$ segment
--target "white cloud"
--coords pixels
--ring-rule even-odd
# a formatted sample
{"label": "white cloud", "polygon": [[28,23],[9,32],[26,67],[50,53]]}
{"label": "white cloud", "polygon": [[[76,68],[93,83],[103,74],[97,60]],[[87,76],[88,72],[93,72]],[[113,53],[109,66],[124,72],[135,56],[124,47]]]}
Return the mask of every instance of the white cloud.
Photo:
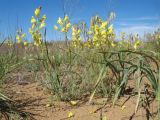
{"label": "white cloud", "polygon": [[136,25],[121,27],[116,29],[116,33],[119,35],[121,32],[125,32],[127,34],[132,34],[130,33],[135,34],[140,34],[138,35],[142,36],[146,33],[151,33],[158,29],[160,26],[160,24],[152,25],[150,24],[146,25],[148,24],[144,25]]}
{"label": "white cloud", "polygon": [[132,21],[139,21],[152,20],[160,20],[160,16],[141,16],[143,17],[130,18],[125,18],[119,20]]}
{"label": "white cloud", "polygon": [[150,24],[151,23],[139,22],[115,22],[116,25],[122,27],[128,27],[131,26],[129,27],[136,26],[149,26]]}

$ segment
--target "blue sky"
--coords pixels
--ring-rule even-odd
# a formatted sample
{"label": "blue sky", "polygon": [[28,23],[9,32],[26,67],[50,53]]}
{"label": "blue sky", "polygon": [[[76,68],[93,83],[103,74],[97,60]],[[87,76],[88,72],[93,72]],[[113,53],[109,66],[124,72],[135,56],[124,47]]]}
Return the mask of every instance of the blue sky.
{"label": "blue sky", "polygon": [[[142,35],[148,32],[152,32],[157,29],[160,25],[160,0],[0,0],[0,33],[4,35],[5,36],[10,35],[8,34],[14,35],[17,28],[18,27],[19,27],[23,28],[24,32],[28,32],[29,27],[31,26],[30,21],[32,15],[33,15],[34,11],[38,6],[42,6],[42,14],[46,14],[47,16],[47,27],[48,39],[61,39],[61,37],[58,33],[53,31],[53,27],[56,23],[58,17],[62,17],[63,15],[63,5],[64,1],[68,1],[69,3],[65,5],[70,9],[65,10],[69,13],[69,14],[73,23],[75,23],[80,20],[83,20],[89,23],[91,17],[98,14],[99,15],[104,19],[106,19],[108,14],[111,10],[115,12],[117,17],[116,18],[113,22],[113,24],[115,28],[117,33],[124,32],[131,33],[139,33]],[[30,36],[27,37],[30,38]]]}

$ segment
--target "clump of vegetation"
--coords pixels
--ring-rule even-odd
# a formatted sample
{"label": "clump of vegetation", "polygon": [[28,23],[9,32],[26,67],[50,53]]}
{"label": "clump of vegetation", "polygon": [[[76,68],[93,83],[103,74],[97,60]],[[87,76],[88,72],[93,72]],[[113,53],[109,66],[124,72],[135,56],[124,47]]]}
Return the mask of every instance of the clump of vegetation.
{"label": "clump of vegetation", "polygon": [[[159,49],[157,49],[160,43],[160,37],[159,32],[155,32],[152,36],[148,36],[149,41],[144,41],[137,35],[130,35],[128,40],[124,32],[121,35],[121,40],[116,42],[116,36],[113,25],[111,24],[113,19],[115,18],[115,14],[111,13],[110,17],[106,20],[103,20],[100,16],[95,16],[91,18],[90,28],[85,22],[76,24],[71,23],[69,16],[65,14],[64,18],[58,18],[57,25],[53,26],[55,30],[61,32],[65,37],[65,44],[56,42],[52,43],[47,42],[46,37],[46,15],[41,15],[42,6],[35,10],[34,16],[31,19],[31,27],[28,32],[32,35],[33,42],[29,43],[25,38],[26,34],[19,30],[16,37],[18,44],[24,48],[24,53],[19,60],[13,62],[14,57],[19,57],[13,54],[4,55],[0,54],[0,85],[2,86],[4,78],[8,72],[19,65],[21,65],[30,71],[34,73],[35,79],[52,92],[55,99],[74,103],[77,100],[88,100],[91,104],[94,97],[105,97],[113,101],[113,106],[119,98],[127,93],[127,89],[130,81],[134,81],[135,85],[132,91],[137,97],[137,102],[135,108],[135,114],[141,104],[145,104],[147,112],[150,103],[146,103],[146,101],[152,100],[160,100],[159,94],[160,92],[160,84]],[[0,94],[0,100],[6,100],[9,99],[1,93]],[[71,40],[69,40],[69,36],[71,36]]]}

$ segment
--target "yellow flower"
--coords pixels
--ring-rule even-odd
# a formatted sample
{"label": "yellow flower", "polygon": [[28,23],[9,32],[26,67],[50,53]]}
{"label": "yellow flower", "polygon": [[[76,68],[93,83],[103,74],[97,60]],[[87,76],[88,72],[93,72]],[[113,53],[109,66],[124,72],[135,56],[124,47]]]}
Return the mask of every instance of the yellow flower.
{"label": "yellow flower", "polygon": [[96,23],[95,27],[95,31],[98,31],[99,29],[99,27]]}
{"label": "yellow flower", "polygon": [[24,35],[23,33],[21,37],[24,38],[26,36],[25,32]]}
{"label": "yellow flower", "polygon": [[74,113],[70,111],[68,114],[68,118],[74,117]]}
{"label": "yellow flower", "polygon": [[74,106],[75,104],[76,106],[78,102],[76,101],[70,101],[70,104]]}
{"label": "yellow flower", "polygon": [[42,22],[40,26],[40,30],[41,29],[45,27],[45,22]]}
{"label": "yellow flower", "polygon": [[138,49],[136,48],[139,47],[141,43],[140,43],[139,39],[134,45],[134,49]]}
{"label": "yellow flower", "polygon": [[95,35],[98,35],[99,33],[98,29],[96,32],[95,30]]}
{"label": "yellow flower", "polygon": [[101,46],[100,45],[100,43],[99,42],[95,40],[94,42],[93,40],[93,45],[97,47]]}
{"label": "yellow flower", "polygon": [[31,21],[31,23],[35,23],[36,21],[37,20],[33,17],[35,16],[32,16]]}
{"label": "yellow flower", "polygon": [[65,32],[65,28],[62,28],[61,32]]}
{"label": "yellow flower", "polygon": [[37,40],[34,41],[34,45],[38,47],[39,46],[43,43],[42,42],[39,38],[39,40],[35,41]]}
{"label": "yellow flower", "polygon": [[[81,30],[79,29],[78,28],[76,25],[72,27],[72,36],[73,46],[76,47],[80,47],[78,46],[82,45],[81,39],[82,41],[81,34]],[[75,103],[73,102],[72,102],[73,104]]]}
{"label": "yellow flower", "polygon": [[108,21],[104,22],[103,22],[101,26],[101,29],[103,29],[107,27],[108,23]]}
{"label": "yellow flower", "polygon": [[67,29],[70,28],[71,24],[69,22],[66,26]]}
{"label": "yellow flower", "polygon": [[16,39],[19,40],[20,38],[19,34],[18,36],[17,34]]}
{"label": "yellow flower", "polygon": [[33,34],[33,30],[31,29],[29,29],[29,33],[32,34]]}
{"label": "yellow flower", "polygon": [[17,34],[16,38],[19,44],[20,42],[21,44],[22,40],[21,37],[18,35]]}
{"label": "yellow flower", "polygon": [[82,33],[81,32],[80,28],[79,30],[78,28],[78,34]]}
{"label": "yellow flower", "polygon": [[121,108],[121,110],[123,110],[127,107],[123,105]]}
{"label": "yellow flower", "polygon": [[67,22],[65,21],[69,21],[69,19],[68,15],[65,15],[64,21]]}
{"label": "yellow flower", "polygon": [[47,106],[45,107],[49,107],[53,106],[49,103],[45,105]]}
{"label": "yellow flower", "polygon": [[40,6],[39,9],[38,7],[35,11],[35,16],[38,18],[40,16],[41,8]]}
{"label": "yellow flower", "polygon": [[40,45],[36,42],[34,42],[34,45],[38,47]]}
{"label": "yellow flower", "polygon": [[42,22],[46,20],[46,15],[43,15],[43,17],[41,19]]}
{"label": "yellow flower", "polygon": [[8,42],[7,40],[7,44],[9,47],[13,46],[13,43],[10,39]]}
{"label": "yellow flower", "polygon": [[36,26],[35,22],[33,25],[32,23],[32,28],[33,30]]}
{"label": "yellow flower", "polygon": [[72,32],[76,32],[76,29],[73,25],[72,30]]}
{"label": "yellow flower", "polygon": [[104,30],[100,33],[103,35],[106,35],[106,30]]}
{"label": "yellow flower", "polygon": [[28,46],[28,42],[26,41],[24,41],[24,46],[28,47],[26,46]]}
{"label": "yellow flower", "polygon": [[75,36],[77,34],[74,32],[72,32],[72,36]]}
{"label": "yellow flower", "polygon": [[110,120],[106,117],[108,116],[105,116],[101,119],[104,120]]}
{"label": "yellow flower", "polygon": [[55,25],[54,28],[56,30],[58,30],[58,26]]}
{"label": "yellow flower", "polygon": [[113,41],[111,44],[112,47],[115,47],[116,45]]}
{"label": "yellow flower", "polygon": [[93,41],[97,41],[98,40],[97,36],[94,36],[93,39]]}
{"label": "yellow flower", "polygon": [[99,18],[98,21],[101,25],[102,23],[103,22],[101,18]]}
{"label": "yellow flower", "polygon": [[63,22],[61,18],[59,17],[58,21],[57,22],[58,24],[63,25]]}
{"label": "yellow flower", "polygon": [[77,47],[77,46],[76,42],[73,42],[73,46],[76,47]]}
{"label": "yellow flower", "polygon": [[110,25],[109,29],[108,27],[108,33],[111,34],[113,33],[113,25]]}

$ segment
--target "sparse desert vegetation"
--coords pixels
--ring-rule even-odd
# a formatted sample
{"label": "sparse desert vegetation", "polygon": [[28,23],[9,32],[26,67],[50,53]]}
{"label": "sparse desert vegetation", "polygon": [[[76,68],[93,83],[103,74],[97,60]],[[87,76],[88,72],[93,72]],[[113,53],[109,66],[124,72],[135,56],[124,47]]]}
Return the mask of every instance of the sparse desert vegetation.
{"label": "sparse desert vegetation", "polygon": [[72,23],[70,19],[69,15],[65,14],[64,17],[57,19],[57,24],[53,26],[53,30],[58,32],[64,36],[64,41],[48,41],[46,27],[47,14],[42,14],[43,6],[36,8],[31,17],[31,25],[29,32],[32,37],[32,41],[27,40],[26,36],[27,36],[23,29],[18,29],[15,38],[9,36],[1,40],[0,49],[0,119],[5,120],[63,120],[67,119],[76,120],[154,120],[160,120],[160,66],[160,29],[158,29],[153,33],[149,33],[142,37],[137,34],[127,34],[124,32],[117,38],[112,22],[116,17],[115,13],[111,12],[107,19],[103,19],[98,15],[91,17],[89,25],[85,22]]}

